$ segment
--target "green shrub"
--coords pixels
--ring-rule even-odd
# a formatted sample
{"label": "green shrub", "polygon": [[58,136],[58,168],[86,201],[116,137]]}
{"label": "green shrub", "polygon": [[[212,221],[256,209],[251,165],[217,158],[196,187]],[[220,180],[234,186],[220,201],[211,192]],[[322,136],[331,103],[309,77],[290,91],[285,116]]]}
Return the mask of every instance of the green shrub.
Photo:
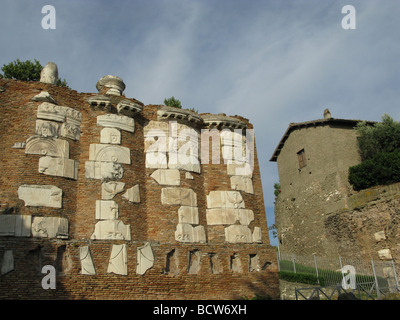
{"label": "green shrub", "polygon": [[40,74],[43,67],[41,65],[36,59],[32,62],[29,60],[22,62],[18,59],[6,65],[3,65],[2,69],[4,78],[14,79],[24,81],[36,81],[40,80]]}
{"label": "green shrub", "polygon": [[393,183],[400,182],[400,151],[393,152],[383,152],[379,153],[357,165],[349,168],[349,181],[353,186],[355,190],[360,190],[379,185],[385,185]]}
{"label": "green shrub", "polygon": [[279,278],[286,281],[291,282],[303,283],[313,285],[318,285],[323,286],[325,285],[325,281],[323,277],[321,277],[317,278],[317,276],[313,274],[303,273],[296,273],[288,271],[279,271]]}
{"label": "green shrub", "polygon": [[164,103],[167,107],[168,106],[179,108],[181,109],[182,108],[181,101],[177,99],[173,98],[175,97],[173,95],[172,97],[168,99],[164,99]]}

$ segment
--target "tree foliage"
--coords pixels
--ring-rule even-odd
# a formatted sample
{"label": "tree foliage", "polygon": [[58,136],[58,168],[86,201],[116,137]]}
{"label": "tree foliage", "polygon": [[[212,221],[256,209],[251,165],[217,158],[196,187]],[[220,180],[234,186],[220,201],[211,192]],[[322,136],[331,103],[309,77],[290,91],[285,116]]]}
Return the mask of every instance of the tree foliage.
{"label": "tree foliage", "polygon": [[393,118],[386,114],[382,115],[382,121],[372,126],[364,122],[359,123],[356,127],[358,134],[358,141],[362,160],[373,158],[376,154],[384,152],[392,152],[400,150],[400,122],[394,121]]}
{"label": "tree foliage", "polygon": [[36,81],[40,80],[40,74],[43,67],[35,58],[34,62],[29,60],[22,62],[18,59],[6,65],[1,68],[4,78],[6,78],[24,81]]}
{"label": "tree foliage", "polygon": [[379,185],[385,185],[393,183],[400,182],[400,122],[394,121],[389,115],[385,114],[382,117],[382,122],[377,123],[372,126],[362,122],[355,127],[358,132],[358,140],[362,162],[355,166],[349,168],[349,181],[353,186],[355,190],[360,190]]}
{"label": "tree foliage", "polygon": [[168,106],[179,108],[181,109],[182,108],[181,101],[177,99],[172,96],[172,97],[168,99],[164,99],[164,103],[167,107]]}

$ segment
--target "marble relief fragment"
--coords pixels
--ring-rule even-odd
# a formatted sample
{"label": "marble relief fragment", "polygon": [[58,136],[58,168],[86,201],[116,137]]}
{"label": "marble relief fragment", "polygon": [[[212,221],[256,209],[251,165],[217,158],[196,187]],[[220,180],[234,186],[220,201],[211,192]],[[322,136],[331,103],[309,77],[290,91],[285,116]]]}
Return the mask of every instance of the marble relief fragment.
{"label": "marble relief fragment", "polygon": [[107,270],[107,273],[113,273],[123,275],[127,275],[128,273],[127,262],[127,251],[126,244],[122,244],[120,245],[114,245],[113,244],[111,253]]}
{"label": "marble relief fragment", "polygon": [[76,180],[78,179],[78,161],[70,159],[64,158],[55,158],[48,156],[39,158],[39,173],[49,175],[62,177],[69,178]]}
{"label": "marble relief fragment", "polygon": [[91,239],[96,240],[131,240],[130,225],[125,225],[122,221],[118,220],[101,220],[96,223],[94,232],[91,236]]}
{"label": "marble relief fragment", "polygon": [[96,219],[103,220],[114,220],[118,218],[118,205],[115,201],[111,200],[96,200],[96,211],[95,215]]}
{"label": "marble relief fragment", "polygon": [[108,182],[103,182],[102,185],[102,199],[105,200],[109,200],[113,199],[116,194],[123,192],[125,185],[125,183],[121,182],[114,181],[110,181]]}
{"label": "marble relief fragment", "polygon": [[140,203],[140,191],[139,186],[138,184],[128,189],[127,190],[127,191],[121,196],[131,202],[136,203]]}
{"label": "marble relief fragment", "polygon": [[89,153],[89,161],[112,162],[128,164],[131,164],[130,152],[129,148],[116,145],[104,144],[90,144]]}
{"label": "marble relief fragment", "polygon": [[100,142],[103,144],[121,144],[121,133],[118,129],[114,128],[103,128],[100,133]]}
{"label": "marble relief fragment", "polygon": [[136,273],[142,275],[144,275],[148,269],[152,268],[154,264],[154,260],[155,260],[153,252],[151,246],[149,242],[146,243],[146,244],[142,246],[137,248],[137,264]]}
{"label": "marble relief fragment", "polygon": [[41,206],[58,208],[62,208],[62,189],[55,186],[49,185],[21,185],[18,189],[18,197],[25,202],[25,206]]}
{"label": "marble relief fragment", "polygon": [[44,156],[51,156],[61,158],[69,158],[69,143],[65,140],[38,136],[34,136],[27,139],[26,143],[25,152],[27,154],[34,154]]}
{"label": "marble relief fragment", "polygon": [[2,262],[1,271],[1,275],[4,275],[14,270],[14,260],[13,251],[11,250],[6,250],[4,253]]}
{"label": "marble relief fragment", "polygon": [[158,184],[162,185],[166,185],[179,186],[180,184],[180,174],[179,170],[173,169],[159,169],[154,171],[151,175],[151,176]]}
{"label": "marble relief fragment", "polygon": [[32,236],[42,238],[53,238],[68,239],[68,221],[66,218],[54,217],[34,217],[32,224]]}
{"label": "marble relief fragment", "polygon": [[85,161],[85,177],[89,179],[94,179],[105,180],[103,179],[115,180],[122,179],[124,171],[122,164],[113,162],[88,161]]}
{"label": "marble relief fragment", "polygon": [[79,248],[80,250],[81,273],[81,274],[90,275],[96,275],[96,271],[95,268],[91,254],[89,246],[83,246]]}
{"label": "marble relief fragment", "polygon": [[161,201],[163,205],[176,205],[196,207],[197,205],[197,198],[196,194],[192,189],[186,188],[180,188],[168,187],[166,188],[162,188],[161,191]]}

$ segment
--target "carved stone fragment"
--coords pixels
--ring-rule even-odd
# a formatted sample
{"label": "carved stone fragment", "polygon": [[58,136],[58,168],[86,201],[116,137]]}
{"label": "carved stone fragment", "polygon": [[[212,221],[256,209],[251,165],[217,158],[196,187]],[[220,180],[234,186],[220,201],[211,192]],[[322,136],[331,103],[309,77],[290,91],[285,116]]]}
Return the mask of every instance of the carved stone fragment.
{"label": "carved stone fragment", "polygon": [[107,182],[102,183],[102,199],[105,200],[109,200],[113,199],[115,195],[123,191],[125,186],[125,183],[121,182],[111,181]]}
{"label": "carved stone fragment", "polygon": [[58,68],[56,64],[52,62],[48,62],[45,67],[41,70],[40,77],[40,82],[52,84],[56,84],[58,79]]}
{"label": "carved stone fragment", "polygon": [[32,99],[31,97],[31,101],[40,102],[46,102],[54,104],[58,105],[57,104],[57,103],[51,95],[46,91],[43,91],[33,97]]}
{"label": "carved stone fragment", "polygon": [[252,178],[252,169],[250,164],[246,162],[242,162],[228,161],[227,168],[227,172],[229,176],[246,176],[250,178]]}
{"label": "carved stone fragment", "polygon": [[13,251],[11,250],[6,250],[3,257],[1,269],[1,275],[4,275],[14,270],[14,260]]}
{"label": "carved stone fragment", "polygon": [[105,127],[110,127],[120,129],[129,132],[133,133],[135,128],[134,123],[134,119],[123,115],[119,115],[108,113],[109,114],[101,115],[97,116],[97,125]]}
{"label": "carved stone fragment", "polygon": [[163,185],[179,186],[180,184],[180,174],[179,170],[173,169],[159,169],[154,171],[151,175],[152,178],[156,180],[158,184]]}
{"label": "carved stone fragment", "polygon": [[108,97],[104,95],[99,94],[99,95],[92,96],[90,97],[86,100],[92,108],[93,109],[95,109],[109,112],[111,109],[111,99]]}
{"label": "carved stone fragment", "polygon": [[179,223],[177,226],[175,233],[175,237],[176,241],[183,242],[192,242],[205,243],[206,241],[205,231],[204,227],[200,225],[195,227],[190,224],[184,223]]}
{"label": "carved stone fragment", "polygon": [[85,177],[89,179],[97,179],[104,180],[102,179],[117,180],[123,177],[124,170],[121,163],[108,162],[90,161],[85,161]]}
{"label": "carved stone fragment", "polygon": [[207,208],[244,208],[245,206],[244,201],[239,191],[210,191],[209,195],[207,195]]}
{"label": "carved stone fragment", "polygon": [[0,215],[0,236],[4,236],[27,237],[31,237],[31,223],[32,219],[31,215],[20,215],[8,214]]}
{"label": "carved stone fragment", "polygon": [[130,148],[115,145],[105,144],[90,144],[89,153],[89,160],[94,161],[116,162],[117,163],[131,164],[130,152]]}
{"label": "carved stone fragment", "polygon": [[141,106],[140,105],[128,100],[122,100],[118,103],[117,108],[117,110],[119,114],[127,116],[132,118],[137,114],[143,110],[143,107]]}
{"label": "carved stone fragment", "polygon": [[199,250],[196,249],[189,252],[189,260],[188,271],[187,269],[188,274],[198,274],[200,270],[201,266],[201,254]]}
{"label": "carved stone fragment", "polygon": [[261,269],[258,255],[256,254],[250,254],[249,257],[249,272],[259,272]]}
{"label": "carved stone fragment", "polygon": [[78,161],[70,159],[64,158],[55,158],[48,156],[39,158],[39,173],[49,175],[62,177],[69,178],[76,180],[78,179]]}
{"label": "carved stone fragment", "polygon": [[186,188],[180,188],[168,187],[166,188],[162,188],[161,193],[161,201],[163,205],[177,205],[186,206],[197,207],[197,198],[196,194],[192,189]]}
{"label": "carved stone fragment", "polygon": [[95,268],[91,254],[89,246],[83,246],[79,248],[80,250],[81,273],[81,274],[88,275],[96,275],[96,271]]}
{"label": "carved stone fragment", "polygon": [[60,123],[52,121],[40,120],[41,119],[37,120],[36,121],[36,127],[35,134],[42,137],[49,138],[58,138],[60,129]]}
{"label": "carved stone fragment", "polygon": [[100,135],[100,142],[106,144],[121,144],[121,133],[118,129],[114,128],[105,128],[101,130]]}
{"label": "carved stone fragment", "polygon": [[168,168],[167,157],[165,152],[147,152],[146,154],[146,158],[145,167],[148,168],[153,169],[164,168]]}
{"label": "carved stone fragment", "polygon": [[252,233],[253,242],[257,243],[261,243],[262,242],[262,238],[261,229],[260,227],[254,227],[253,234]]}
{"label": "carved stone fragment", "polygon": [[135,203],[140,203],[140,193],[139,186],[138,184],[128,189],[122,196],[123,197],[129,201]]}
{"label": "carved stone fragment", "polygon": [[154,263],[154,255],[151,246],[149,242],[148,241],[145,245],[137,248],[137,264],[136,273],[142,275],[144,275],[147,270],[153,267]]}
{"label": "carved stone fragment", "polygon": [[225,228],[225,240],[230,243],[252,243],[252,235],[251,231],[247,226],[239,225],[231,225]]}
{"label": "carved stone fragment", "polygon": [[168,168],[172,169],[176,169],[189,171],[199,173],[201,173],[201,169],[200,162],[198,156],[192,155],[187,155],[177,152],[179,153],[172,153],[171,151],[168,155]]}
{"label": "carved stone fragment", "polygon": [[74,123],[66,122],[65,122],[61,125],[60,134],[61,136],[67,138],[78,141],[80,140],[80,126]]}
{"label": "carved stone fragment", "polygon": [[34,154],[44,156],[49,156],[61,158],[69,158],[69,145],[68,141],[64,140],[38,136],[34,136],[27,139],[26,143],[25,154]]}
{"label": "carved stone fragment", "polygon": [[118,220],[101,220],[96,223],[94,232],[91,236],[91,239],[96,240],[131,240],[130,225],[125,225],[122,221]]}
{"label": "carved stone fragment", "polygon": [[41,206],[58,208],[62,208],[62,189],[55,186],[49,185],[21,185],[18,189],[18,197],[25,202],[25,206]]}
{"label": "carved stone fragment", "polygon": [[232,176],[230,177],[231,187],[232,189],[246,192],[247,193],[254,194],[252,179],[247,176]]}
{"label": "carved stone fragment", "polygon": [[103,220],[114,220],[118,218],[118,205],[115,201],[111,200],[96,200],[96,219]]}
{"label": "carved stone fragment", "polygon": [[115,95],[120,96],[124,90],[125,89],[125,85],[123,81],[120,77],[111,75],[107,75],[98,80],[98,81],[96,85],[97,91],[102,92],[104,88],[107,88],[106,94]]}
{"label": "carved stone fragment", "polygon": [[82,118],[81,112],[72,108],[61,106],[46,102],[42,102],[38,107],[37,112],[37,118],[41,119],[50,120],[61,122],[67,121],[76,125],[80,125]]}
{"label": "carved stone fragment", "polygon": [[128,274],[128,270],[127,263],[128,261],[126,244],[122,244],[120,245],[114,245],[113,244],[111,253],[107,270],[107,273],[113,273],[122,275],[126,275]]}
{"label": "carved stone fragment", "polygon": [[49,238],[53,238],[68,239],[68,221],[66,218],[54,217],[34,217],[32,224],[32,237]]}
{"label": "carved stone fragment", "polygon": [[199,224],[199,218],[198,207],[185,206],[181,206],[178,210],[179,223],[184,223],[195,224],[195,225]]}

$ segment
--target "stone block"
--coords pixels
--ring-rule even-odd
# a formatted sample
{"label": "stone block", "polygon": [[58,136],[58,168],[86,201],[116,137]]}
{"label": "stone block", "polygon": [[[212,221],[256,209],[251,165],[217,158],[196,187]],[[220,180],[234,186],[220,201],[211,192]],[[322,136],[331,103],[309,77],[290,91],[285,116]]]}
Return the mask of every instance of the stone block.
{"label": "stone block", "polygon": [[48,156],[39,158],[39,173],[45,174],[47,175],[63,177],[72,179],[77,180],[78,178],[78,161],[70,159],[64,158],[55,158]]}
{"label": "stone block", "polygon": [[80,130],[80,126],[75,123],[65,122],[61,125],[60,134],[61,136],[72,140],[79,141],[80,139],[80,135],[81,131]]}
{"label": "stone block", "polygon": [[179,223],[175,232],[175,237],[176,241],[182,242],[186,242],[205,243],[206,241],[205,230],[203,226],[195,226],[195,227],[190,224],[184,223]]}
{"label": "stone block", "polygon": [[57,208],[62,208],[62,189],[55,186],[49,185],[21,185],[18,189],[18,197],[25,202],[25,206],[41,206]]}
{"label": "stone block", "polygon": [[57,103],[51,95],[46,91],[43,91],[33,97],[32,99],[31,97],[31,101],[40,102],[46,102],[54,104],[58,105],[57,104]]}
{"label": "stone block", "polygon": [[103,128],[100,132],[100,142],[104,144],[121,144],[121,133],[118,129],[114,128]]}
{"label": "stone block", "polygon": [[134,118],[137,114],[143,110],[143,107],[131,101],[127,100],[121,100],[117,105],[117,107],[116,107],[119,114]]}
{"label": "stone block", "polygon": [[111,200],[96,200],[96,216],[95,214],[96,219],[103,220],[113,220],[118,219],[118,205],[115,201]]}
{"label": "stone block", "polygon": [[378,255],[381,260],[392,260],[391,250],[389,249],[383,249],[378,251]]}
{"label": "stone block", "polygon": [[119,115],[108,113],[108,114],[97,116],[97,125],[105,127],[108,127],[120,129],[129,132],[133,133],[135,127],[134,123],[134,119],[123,115]]}
{"label": "stone block", "polygon": [[31,237],[31,223],[32,219],[31,215],[20,215],[8,214],[0,215],[0,236],[4,236],[27,237]]}
{"label": "stone block", "polygon": [[158,184],[163,185],[179,186],[180,184],[180,174],[179,170],[175,169],[159,169],[154,171],[151,175],[152,178],[157,181]]}
{"label": "stone block", "polygon": [[68,221],[66,218],[56,217],[34,217],[32,224],[32,236],[42,238],[53,238],[68,239]]}
{"label": "stone block", "polygon": [[148,269],[152,268],[154,264],[154,260],[155,260],[153,252],[151,246],[149,242],[146,243],[146,244],[142,246],[137,248],[137,264],[136,273],[142,275],[144,275]]}
{"label": "stone block", "polygon": [[166,152],[146,152],[146,159],[145,166],[146,168],[155,169],[164,168],[168,168],[167,157]]}
{"label": "stone block", "polygon": [[90,144],[89,151],[89,161],[112,162],[128,164],[131,164],[130,152],[129,148],[116,145],[104,144]]}
{"label": "stone block", "polygon": [[249,225],[254,219],[254,214],[252,210],[248,209],[224,208],[215,208],[211,209],[206,209],[206,216],[208,225],[226,225],[235,224],[238,220],[241,225]]}
{"label": "stone block", "polygon": [[375,240],[379,242],[380,241],[386,240],[385,230],[384,232],[383,230],[378,232],[377,232],[374,234]]}
{"label": "stone block", "polygon": [[107,273],[113,273],[123,275],[127,275],[128,273],[128,269],[127,262],[128,264],[127,249],[126,244],[122,244],[120,245],[113,245],[112,248],[108,266],[107,271]]}
{"label": "stone block", "polygon": [[96,271],[95,268],[91,254],[89,246],[83,246],[79,248],[80,250],[81,273],[81,274],[88,275],[96,275]]}
{"label": "stone block", "polygon": [[34,136],[29,138],[26,142],[25,153],[28,154],[34,154],[44,156],[49,156],[61,158],[69,158],[69,145],[68,141],[60,139],[40,137],[41,136]]}
{"label": "stone block", "polygon": [[36,125],[35,134],[38,136],[48,138],[58,138],[60,133],[60,123],[52,121],[50,121],[38,119],[37,121],[36,119]]}
{"label": "stone block", "polygon": [[167,188],[162,188],[161,193],[161,201],[163,205],[177,205],[186,206],[197,207],[197,198],[196,194],[192,189],[186,188],[177,188],[169,187]]}
{"label": "stone block", "polygon": [[107,182],[102,183],[102,199],[105,200],[109,200],[113,199],[115,195],[123,191],[125,186],[125,183],[121,182],[111,181]]}
{"label": "stone block", "polygon": [[85,177],[88,179],[96,179],[105,180],[103,179],[116,180],[121,179],[123,176],[124,170],[121,163],[108,162],[90,161],[85,161]]}
{"label": "stone block", "polygon": [[140,189],[138,184],[128,189],[122,196],[123,197],[129,201],[135,203],[140,203]]}
{"label": "stone block", "polygon": [[244,208],[245,204],[240,192],[236,191],[210,191],[209,195],[207,195],[207,208]]}
{"label": "stone block", "polygon": [[245,162],[228,161],[227,166],[227,174],[230,176],[246,176],[250,178],[252,178],[252,171],[253,171],[251,166],[249,163]]}
{"label": "stone block", "polygon": [[261,228],[259,227],[254,227],[253,234],[252,233],[253,242],[256,243],[262,243],[262,237]]}
{"label": "stone block", "polygon": [[96,223],[94,232],[91,236],[91,239],[96,240],[131,240],[130,225],[125,225],[122,221],[118,220],[101,220]]}
{"label": "stone block", "polygon": [[225,228],[225,238],[226,242],[233,243],[251,243],[253,242],[251,230],[246,226],[242,225],[231,225]]}
{"label": "stone block", "polygon": [[254,194],[254,192],[252,180],[250,177],[246,176],[231,176],[230,179],[231,185],[231,189],[241,191],[243,191],[247,193]]}
{"label": "stone block", "polygon": [[199,218],[198,207],[185,206],[181,206],[178,210],[179,223],[183,223],[194,224],[196,225],[199,224]]}
{"label": "stone block", "polygon": [[172,169],[176,169],[194,172],[201,174],[201,167],[200,162],[198,157],[194,155],[186,155],[179,153],[180,152],[176,153],[169,152],[168,157],[168,168]]}
{"label": "stone block", "polygon": [[56,64],[52,62],[48,62],[45,67],[41,70],[40,77],[40,82],[52,84],[56,84],[58,79],[58,68]]}
{"label": "stone block", "polygon": [[2,262],[1,271],[1,275],[4,275],[14,270],[14,260],[13,251],[11,250],[6,250],[4,253]]}
{"label": "stone block", "polygon": [[37,112],[37,118],[47,120],[57,121],[60,122],[64,122],[68,120],[68,122],[78,125],[81,123],[82,117],[80,112],[72,108],[61,106],[46,102],[42,102],[38,107]]}

